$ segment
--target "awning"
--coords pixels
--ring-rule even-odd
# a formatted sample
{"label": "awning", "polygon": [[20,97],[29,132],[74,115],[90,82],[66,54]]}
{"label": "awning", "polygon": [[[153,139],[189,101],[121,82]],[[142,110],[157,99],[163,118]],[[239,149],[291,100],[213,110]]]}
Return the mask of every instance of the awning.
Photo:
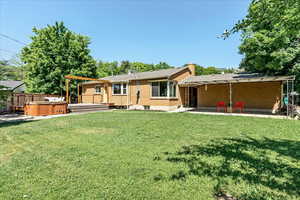
{"label": "awning", "polygon": [[211,84],[216,84],[235,83],[256,82],[265,82],[280,81],[284,81],[295,80],[295,76],[265,76],[257,74],[251,74],[241,73],[239,74],[219,74],[211,75],[191,76],[189,77],[180,82],[179,83],[180,86],[193,86]]}

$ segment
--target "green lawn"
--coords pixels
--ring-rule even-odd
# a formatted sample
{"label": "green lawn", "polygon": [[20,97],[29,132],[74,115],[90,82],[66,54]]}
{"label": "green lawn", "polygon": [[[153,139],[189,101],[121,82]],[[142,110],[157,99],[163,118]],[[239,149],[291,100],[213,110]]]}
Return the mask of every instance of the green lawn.
{"label": "green lawn", "polygon": [[189,199],[206,200],[215,199],[214,194],[223,191],[243,200],[289,200],[300,199],[300,121],[221,116],[210,116],[182,113],[136,112],[115,111],[57,118],[46,120],[20,123],[0,124],[0,199],[32,199],[36,200],[47,199],[130,199],[175,199],[182,200]]}

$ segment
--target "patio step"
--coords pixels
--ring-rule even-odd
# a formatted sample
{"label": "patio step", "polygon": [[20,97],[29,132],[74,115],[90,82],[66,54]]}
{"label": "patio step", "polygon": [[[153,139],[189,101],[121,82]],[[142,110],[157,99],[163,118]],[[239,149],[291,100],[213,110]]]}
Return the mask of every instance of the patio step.
{"label": "patio step", "polygon": [[108,110],[109,110],[109,107],[107,105],[101,104],[69,104],[68,107],[69,111],[73,113],[82,112],[101,111]]}

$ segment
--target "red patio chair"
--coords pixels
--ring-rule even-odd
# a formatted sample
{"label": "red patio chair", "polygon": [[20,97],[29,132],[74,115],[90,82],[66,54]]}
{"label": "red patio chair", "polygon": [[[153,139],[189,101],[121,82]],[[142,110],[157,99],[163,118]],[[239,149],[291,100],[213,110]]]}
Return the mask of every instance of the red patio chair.
{"label": "red patio chair", "polygon": [[244,109],[245,103],[240,101],[241,102],[236,102],[233,108],[233,111],[238,110],[240,110],[240,114],[241,112],[242,114]]}
{"label": "red patio chair", "polygon": [[216,106],[217,112],[221,111],[219,110],[223,108],[225,113],[226,111],[227,113],[227,106],[224,101],[220,101],[219,103],[218,101]]}

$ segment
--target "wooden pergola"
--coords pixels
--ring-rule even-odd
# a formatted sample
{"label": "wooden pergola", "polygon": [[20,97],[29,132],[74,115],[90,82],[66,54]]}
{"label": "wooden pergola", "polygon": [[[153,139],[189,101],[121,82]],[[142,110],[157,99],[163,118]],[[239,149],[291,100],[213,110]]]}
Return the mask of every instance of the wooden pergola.
{"label": "wooden pergola", "polygon": [[[65,77],[66,81],[65,80],[66,88],[66,101],[69,105],[70,101],[69,90],[70,80],[74,80],[91,81],[96,81],[100,83],[106,83],[109,81],[97,79],[93,78],[85,77],[70,75],[66,75]],[[78,84],[77,87],[78,94],[79,94],[80,88],[80,84]],[[78,97],[78,103],[80,103],[80,99]]]}

